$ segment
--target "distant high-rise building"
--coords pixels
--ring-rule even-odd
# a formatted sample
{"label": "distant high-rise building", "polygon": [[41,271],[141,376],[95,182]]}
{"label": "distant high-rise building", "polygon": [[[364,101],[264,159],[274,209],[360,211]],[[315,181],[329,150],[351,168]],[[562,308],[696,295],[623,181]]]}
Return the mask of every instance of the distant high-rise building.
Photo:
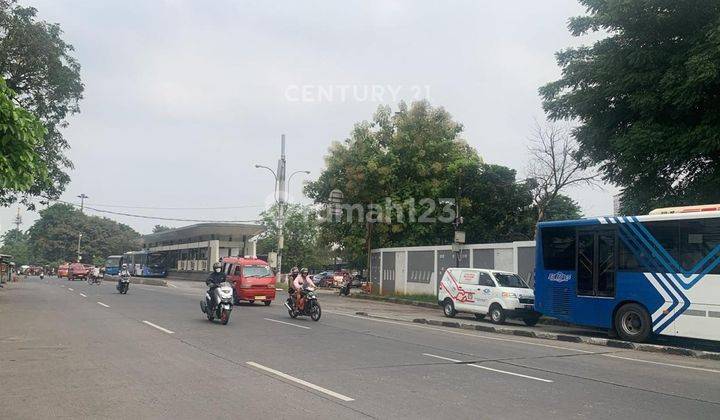
{"label": "distant high-rise building", "polygon": [[18,207],[16,216],[13,223],[16,225],[16,229],[19,230],[22,223],[22,218],[20,214],[20,210],[19,207]]}

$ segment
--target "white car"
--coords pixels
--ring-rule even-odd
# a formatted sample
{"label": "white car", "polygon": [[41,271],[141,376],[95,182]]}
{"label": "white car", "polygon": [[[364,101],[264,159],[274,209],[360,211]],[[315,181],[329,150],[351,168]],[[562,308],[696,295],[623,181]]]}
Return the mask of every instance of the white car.
{"label": "white car", "polygon": [[438,302],[443,308],[445,316],[454,317],[458,312],[473,313],[477,319],[483,319],[488,313],[493,323],[502,324],[508,317],[521,319],[529,326],[534,326],[540,318],[540,314],[534,310],[534,292],[519,275],[514,273],[494,270],[467,268],[448,268],[444,274],[439,287]]}

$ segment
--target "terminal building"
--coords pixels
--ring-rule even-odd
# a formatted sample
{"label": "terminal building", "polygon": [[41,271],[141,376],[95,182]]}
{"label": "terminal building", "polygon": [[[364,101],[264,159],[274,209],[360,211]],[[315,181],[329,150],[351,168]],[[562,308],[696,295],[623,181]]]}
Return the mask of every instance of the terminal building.
{"label": "terminal building", "polygon": [[200,223],[151,234],[143,235],[142,240],[144,249],[154,254],[160,254],[171,275],[179,275],[210,271],[213,263],[219,261],[222,257],[233,256],[253,256],[257,253],[255,248],[257,236],[265,230],[264,226],[253,224],[219,223]]}

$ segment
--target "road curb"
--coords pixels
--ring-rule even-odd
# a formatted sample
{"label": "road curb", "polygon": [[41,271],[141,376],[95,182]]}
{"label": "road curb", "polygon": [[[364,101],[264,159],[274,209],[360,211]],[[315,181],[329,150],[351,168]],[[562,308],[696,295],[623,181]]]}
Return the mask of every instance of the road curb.
{"label": "road curb", "polygon": [[[352,294],[348,297],[359,299],[369,300],[383,302],[407,305],[421,307],[425,308],[436,309],[440,307],[437,303],[433,303],[399,298],[374,295],[360,294]],[[539,321],[540,324],[548,325],[567,326],[571,326],[572,324],[559,320],[551,318],[541,317]]]}
{"label": "road curb", "polygon": [[[498,326],[492,326],[473,324],[455,321],[444,321],[422,318],[414,318],[412,323],[468,330],[525,337],[587,344],[617,348],[668,354],[703,359],[720,360],[720,353],[653,344],[641,343],[635,343],[614,339],[595,337],[587,337],[579,335],[563,334],[541,331],[520,330]],[[366,312],[356,312],[355,314],[360,316],[404,322],[411,322],[403,319],[383,316],[372,315]]]}

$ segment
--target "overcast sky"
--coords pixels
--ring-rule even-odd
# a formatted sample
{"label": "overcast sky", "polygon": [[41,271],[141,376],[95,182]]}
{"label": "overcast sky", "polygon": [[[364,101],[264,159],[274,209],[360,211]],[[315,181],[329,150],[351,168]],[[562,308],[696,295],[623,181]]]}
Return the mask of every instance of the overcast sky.
{"label": "overcast sky", "polygon": [[[566,28],[568,18],[585,12],[575,0],[459,1],[173,1],[25,0],[38,9],[41,19],[62,24],[65,40],[74,45],[85,88],[80,114],[70,117],[65,134],[72,147],[68,154],[75,164],[64,199],[76,201],[80,192],[90,196],[85,205],[150,216],[222,220],[252,220],[271,201],[272,181],[270,173],[254,168],[255,163],[275,167],[282,133],[287,135],[288,170],[310,169],[312,179],[320,174],[329,143],[346,138],[355,122],[370,119],[378,105],[389,104],[396,108],[398,100],[429,99],[433,105],[445,107],[466,128],[463,137],[477,149],[485,161],[515,168],[522,178],[527,164],[527,141],[535,119],[544,119],[537,87],[560,76],[553,52],[591,40],[572,38]],[[604,190],[581,188],[569,192],[588,216],[612,213],[612,187]],[[176,226],[187,224],[111,216],[146,234],[158,223]],[[10,229],[17,208],[0,208],[0,230]],[[292,199],[303,200],[299,175],[292,180]],[[240,208],[217,210],[157,209],[161,207],[232,207]],[[25,230],[38,215],[23,210]]]}

